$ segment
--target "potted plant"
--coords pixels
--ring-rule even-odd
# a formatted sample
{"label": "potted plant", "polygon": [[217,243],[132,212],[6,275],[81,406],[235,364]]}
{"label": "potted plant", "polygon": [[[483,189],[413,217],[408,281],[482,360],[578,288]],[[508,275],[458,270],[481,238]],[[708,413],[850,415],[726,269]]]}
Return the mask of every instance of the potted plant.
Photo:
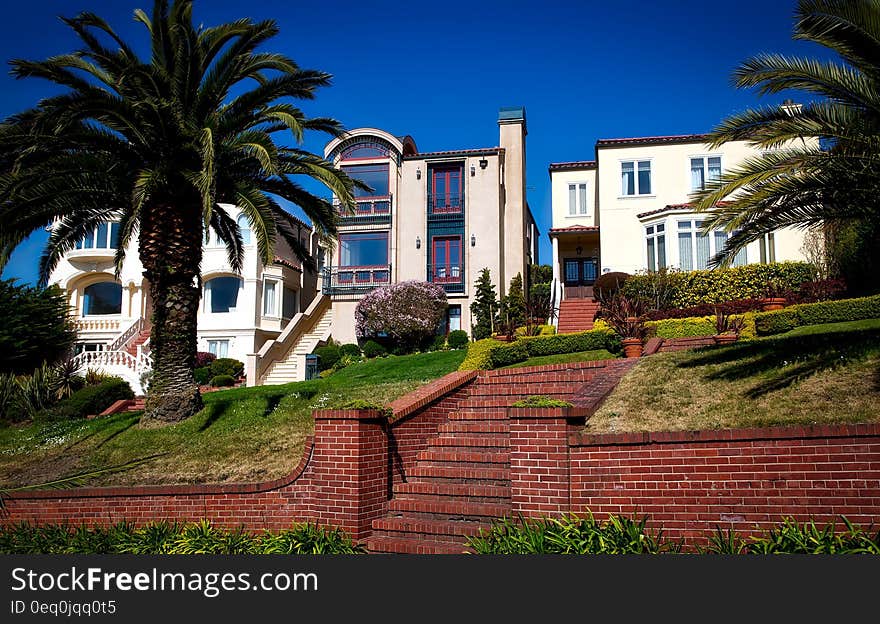
{"label": "potted plant", "polygon": [[715,311],[716,321],[716,333],[713,337],[716,344],[720,345],[725,344],[731,344],[737,340],[744,325],[744,319],[741,317],[734,317],[726,313],[722,310],[716,307]]}
{"label": "potted plant", "polygon": [[637,299],[631,299],[617,292],[607,300],[607,304],[603,308],[603,316],[608,323],[622,339],[625,357],[641,357],[643,349],[643,341],[647,333],[645,325],[647,309],[644,301]]}
{"label": "potted plant", "polygon": [[778,278],[774,278],[769,281],[765,290],[764,297],[760,300],[761,308],[763,312],[778,310],[782,309],[786,303],[784,284]]}

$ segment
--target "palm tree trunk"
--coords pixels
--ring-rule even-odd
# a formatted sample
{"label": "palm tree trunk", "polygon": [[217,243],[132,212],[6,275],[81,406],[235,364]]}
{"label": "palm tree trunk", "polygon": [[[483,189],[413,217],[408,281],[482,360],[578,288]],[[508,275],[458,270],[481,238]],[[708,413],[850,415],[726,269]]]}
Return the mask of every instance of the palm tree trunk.
{"label": "palm tree trunk", "polygon": [[152,309],[151,349],[153,364],[143,421],[178,422],[191,416],[201,409],[203,404],[193,373],[197,348],[197,318],[200,296],[198,281],[201,252],[201,226],[197,211],[176,210],[172,205],[153,208],[142,222],[140,244],[140,254],[144,269],[144,276],[149,280]]}

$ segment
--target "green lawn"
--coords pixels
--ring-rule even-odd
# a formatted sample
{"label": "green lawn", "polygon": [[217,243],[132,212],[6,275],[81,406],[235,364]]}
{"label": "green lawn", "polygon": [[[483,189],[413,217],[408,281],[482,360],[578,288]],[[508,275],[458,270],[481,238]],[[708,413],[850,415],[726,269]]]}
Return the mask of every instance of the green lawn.
{"label": "green lawn", "polygon": [[466,354],[461,350],[382,358],[352,365],[326,378],[284,385],[223,390],[204,394],[205,409],[181,424],[160,428],[139,428],[139,413],[126,413],[93,420],[40,423],[0,429],[0,488],[44,482],[84,472],[146,460],[133,468],[87,480],[89,485],[224,482],[238,482],[278,478],[291,470],[300,462],[305,438],[313,431],[312,409],[339,406],[353,399],[388,402],[435,378],[456,370]]}
{"label": "green lawn", "polygon": [[592,433],[733,428],[776,425],[880,422],[880,319],[863,321],[801,327],[789,333],[724,347],[660,354],[643,359],[622,381],[587,424],[586,431]]}
{"label": "green lawn", "polygon": [[504,368],[524,367],[576,362],[610,359],[617,357],[605,349],[588,351],[533,357],[525,361],[513,364]]}

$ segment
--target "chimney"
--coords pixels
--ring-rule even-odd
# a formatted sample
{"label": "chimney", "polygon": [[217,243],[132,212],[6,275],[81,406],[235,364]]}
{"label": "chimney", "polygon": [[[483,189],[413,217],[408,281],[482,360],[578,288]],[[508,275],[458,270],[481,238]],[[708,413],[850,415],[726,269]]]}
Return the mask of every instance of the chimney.
{"label": "chimney", "polygon": [[503,174],[504,188],[504,211],[502,245],[503,273],[500,277],[500,290],[506,293],[508,283],[517,273],[521,273],[524,280],[527,280],[527,258],[525,229],[528,222],[526,192],[526,161],[525,138],[527,134],[525,111],[524,107],[500,107],[498,118],[500,133],[500,147],[504,149],[504,170]]}

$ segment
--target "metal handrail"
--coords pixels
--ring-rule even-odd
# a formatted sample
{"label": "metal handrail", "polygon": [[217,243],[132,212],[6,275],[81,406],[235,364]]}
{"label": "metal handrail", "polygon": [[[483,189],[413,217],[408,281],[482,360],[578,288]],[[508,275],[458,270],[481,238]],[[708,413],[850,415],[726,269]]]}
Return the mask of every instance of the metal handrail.
{"label": "metal handrail", "polygon": [[434,194],[428,193],[428,215],[463,215],[465,207],[465,197],[463,193],[453,194],[449,193],[441,194]]}
{"label": "metal handrail", "polygon": [[135,338],[143,330],[145,323],[145,319],[141,317],[134,320],[127,329],[120,333],[119,336],[107,345],[107,350],[110,351],[125,350],[125,349],[134,337]]}
{"label": "metal handrail", "polygon": [[456,284],[463,283],[464,279],[464,264],[454,264],[446,263],[440,264],[429,265],[429,281],[440,284]]}

